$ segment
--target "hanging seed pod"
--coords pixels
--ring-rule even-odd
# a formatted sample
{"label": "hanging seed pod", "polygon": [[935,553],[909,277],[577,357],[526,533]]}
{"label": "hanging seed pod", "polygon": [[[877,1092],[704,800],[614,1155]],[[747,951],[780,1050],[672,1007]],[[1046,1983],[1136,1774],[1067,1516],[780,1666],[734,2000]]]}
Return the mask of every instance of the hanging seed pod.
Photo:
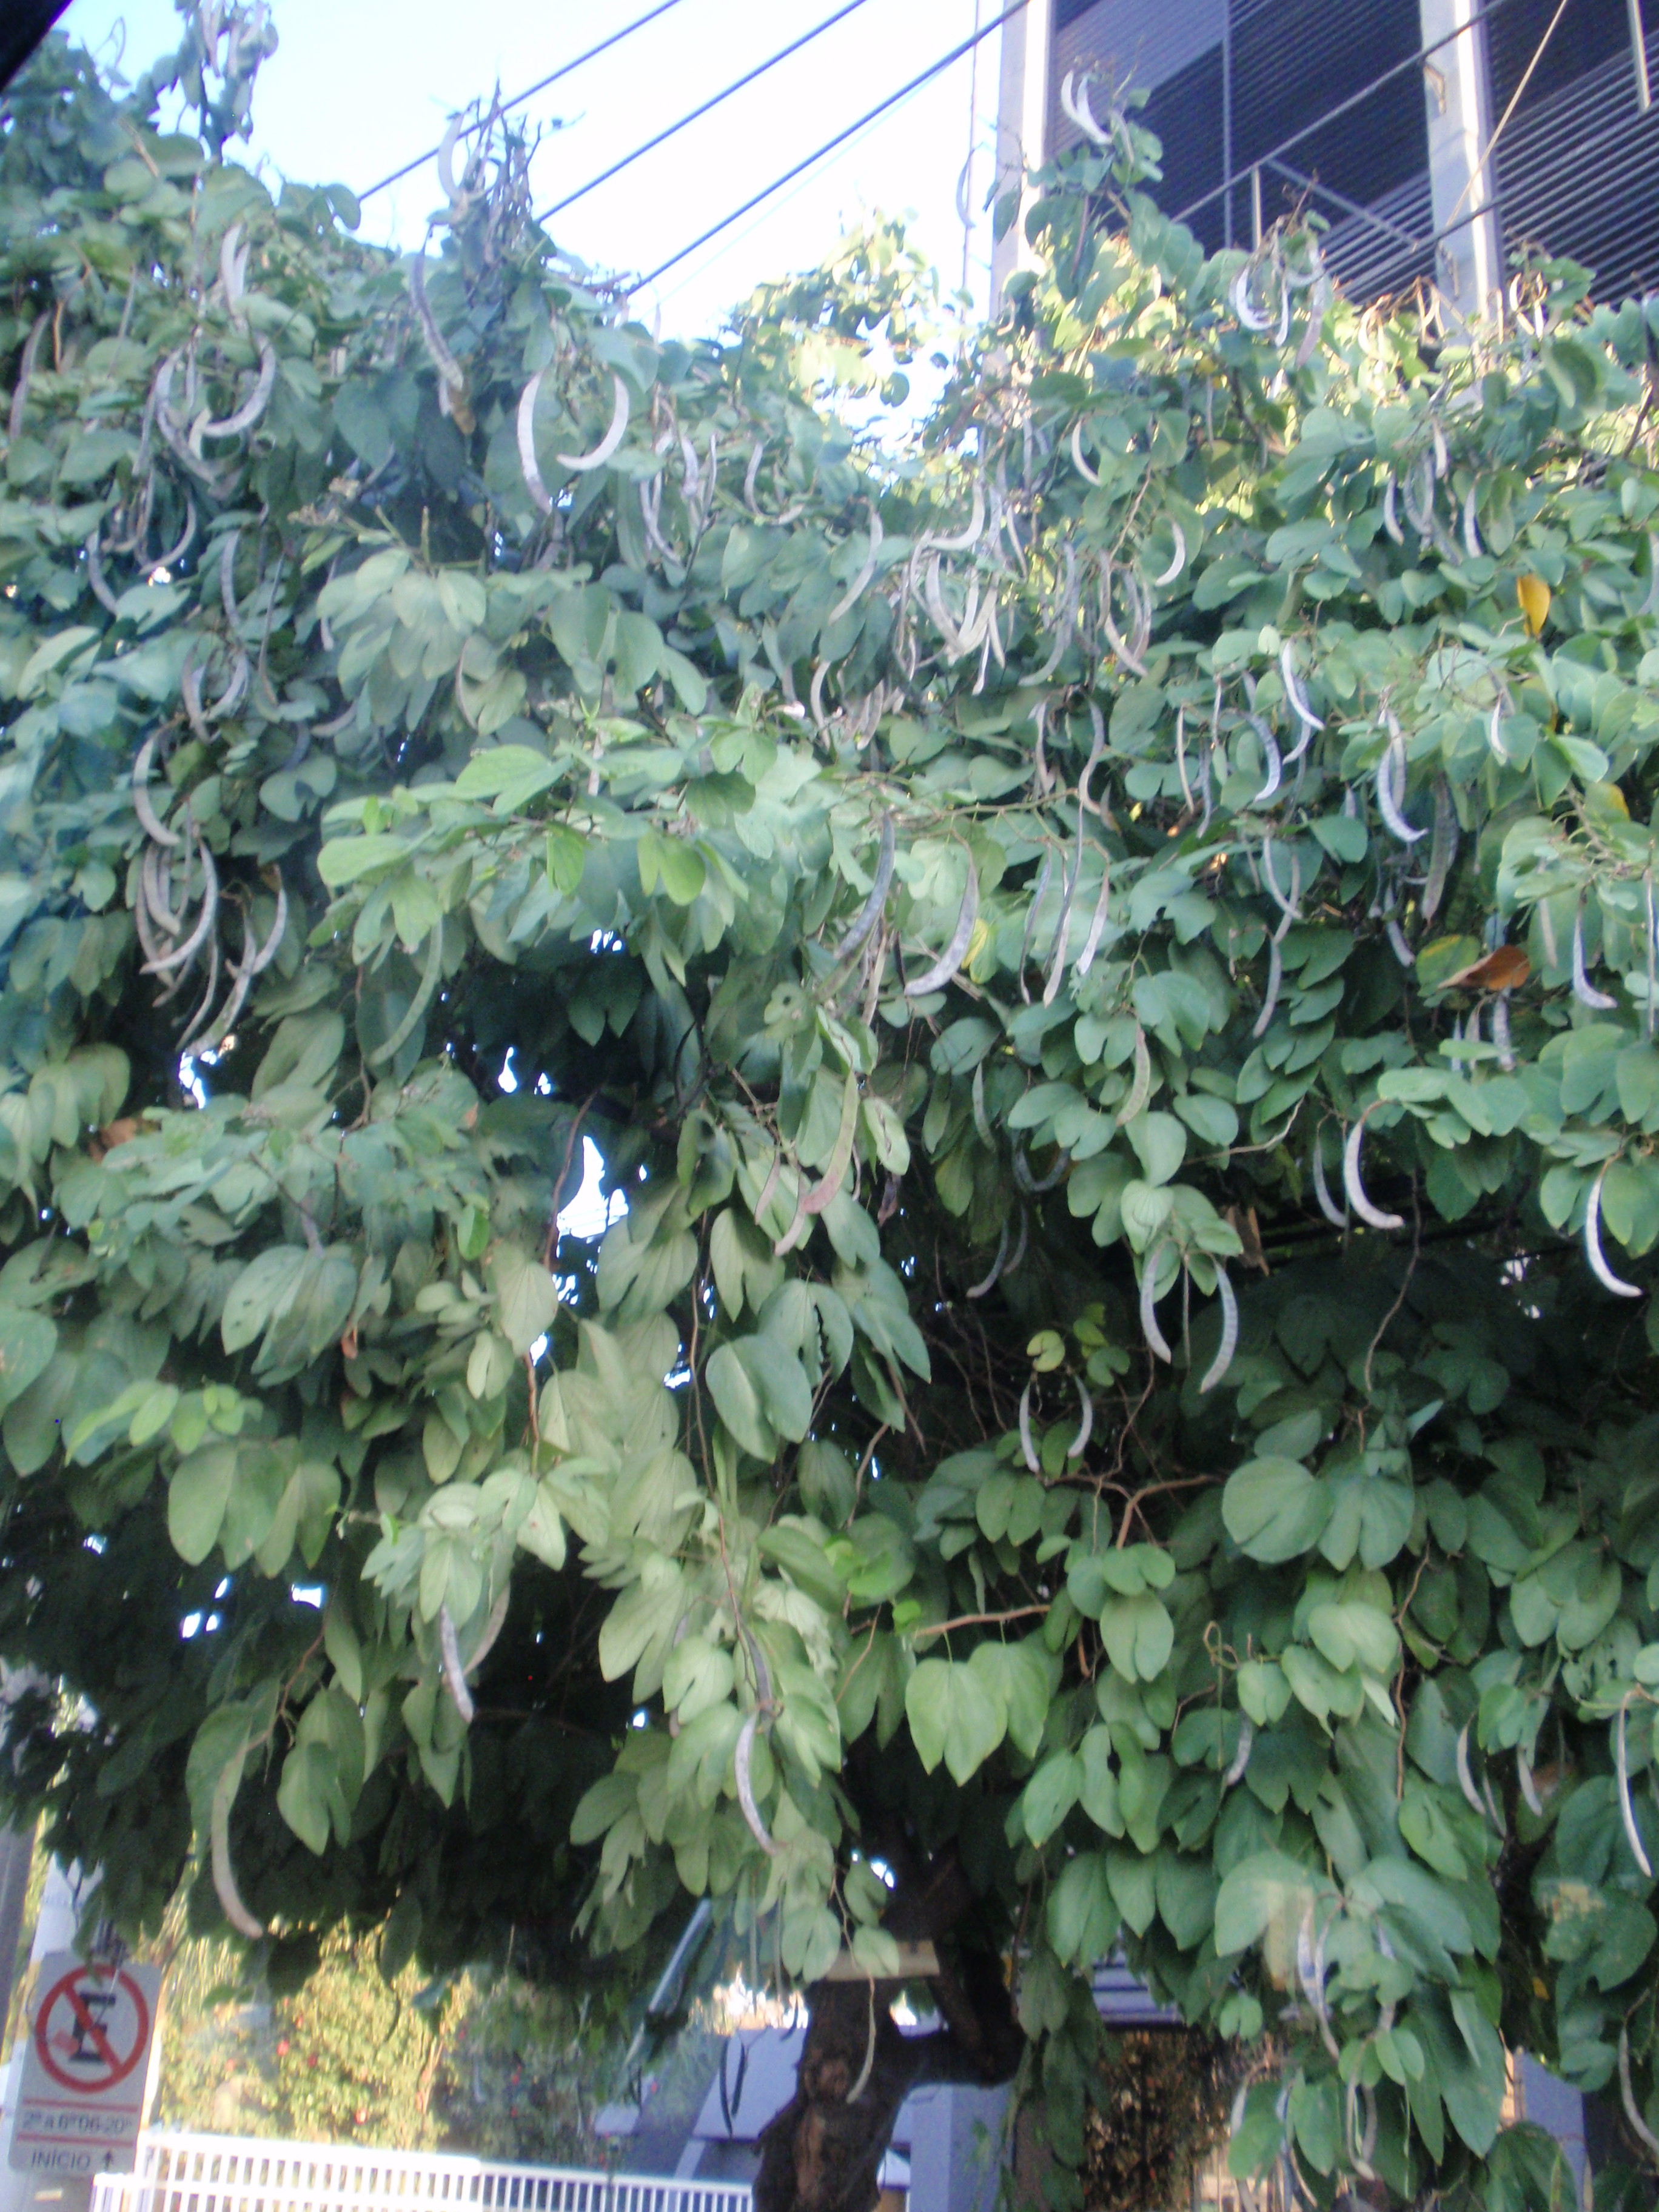
{"label": "hanging seed pod", "polygon": [[1029,1234],[1029,1211],[1022,1203],[1019,1212],[1019,1227],[1013,1250],[1008,1259],[1004,1273],[1011,1275],[1018,1271],[1026,1254]]}
{"label": "hanging seed pod", "polygon": [[1483,550],[1477,526],[1475,486],[1471,483],[1462,503],[1462,529],[1465,550],[1470,558],[1481,558]]}
{"label": "hanging seed pod", "polygon": [[1571,986],[1574,997],[1587,1008],[1598,1011],[1613,1010],[1617,1003],[1614,998],[1600,991],[1589,984],[1586,971],[1583,945],[1583,906],[1581,901],[1575,915],[1571,954]]}
{"label": "hanging seed pod", "polygon": [[1157,1267],[1164,1246],[1161,1243],[1150,1252],[1143,1264],[1139,1296],[1139,1316],[1146,1343],[1155,1358],[1172,1364],[1172,1352],[1158,1326],[1156,1312],[1156,1284]]}
{"label": "hanging seed pod", "polygon": [[1183,530],[1178,522],[1170,521],[1175,549],[1167,568],[1151,580],[1155,588],[1162,588],[1172,583],[1178,578],[1186,564],[1187,542]]}
{"label": "hanging seed pod", "polygon": [[957,975],[966,955],[978,913],[979,886],[975,867],[970,853],[968,859],[966,884],[959,915],[951,939],[938,960],[922,975],[906,982],[903,995],[909,999],[921,998],[945,988]]}
{"label": "hanging seed pod", "polygon": [[1428,872],[1421,903],[1425,921],[1431,921],[1437,911],[1444,894],[1447,879],[1458,848],[1459,832],[1455,809],[1449,783],[1443,775],[1436,778],[1435,815]]}
{"label": "hanging seed pod", "polygon": [[996,1255],[989,1273],[979,1283],[969,1287],[965,1294],[969,1299],[977,1300],[988,1295],[995,1285],[1003,1273],[1008,1249],[1008,1230],[1006,1219],[1001,1229]]}
{"label": "hanging seed pod", "polygon": [[1472,1808],[1484,1819],[1486,1811],[1474,1783],[1468,1757],[1468,1745],[1471,1723],[1466,1722],[1457,1736],[1455,1753],[1455,1769],[1461,1790]]}
{"label": "hanging seed pod", "polygon": [[867,941],[881,915],[890,890],[895,865],[896,838],[893,816],[889,812],[883,815],[876,868],[870,892],[854,920],[833,951],[832,957],[836,965],[854,957]]}
{"label": "hanging seed pod", "polygon": [[1626,1716],[1629,1701],[1628,1692],[1619,1706],[1615,1729],[1615,1759],[1621,1814],[1630,1849],[1644,1876],[1650,1880],[1653,1873],[1635,1817],[1631,1794],[1626,1741]]}
{"label": "hanging seed pod", "polygon": [[25,342],[20,362],[18,378],[11,399],[8,425],[9,440],[14,446],[22,434],[27,403],[41,340],[51,321],[51,311],[43,311],[36,319]]}
{"label": "hanging seed pod", "polygon": [[1100,477],[1085,461],[1083,455],[1081,442],[1083,422],[1080,416],[1073,424],[1070,442],[1071,455],[1078,473],[1090,487],[1099,487]]}
{"label": "hanging seed pod", "polygon": [[740,1807],[751,1833],[768,1856],[775,1856],[779,1848],[767,1831],[754,1797],[751,1778],[752,1750],[760,1716],[751,1711],[742,1724],[734,1753],[734,1771]]}
{"label": "hanging seed pod", "polygon": [[153,732],[144,739],[134,761],[131,779],[135,811],[147,835],[156,845],[170,848],[177,848],[182,841],[179,834],[167,828],[157,817],[149,794],[149,771],[156,737]]}
{"label": "hanging seed pod", "polygon": [[210,1860],[214,1887],[227,1919],[238,1933],[253,1942],[265,1936],[266,1929],[243,1902],[235,1881],[229,1844],[229,1815],[243,1769],[240,1757],[231,1759],[222,1770],[212,1796],[210,1817]]}
{"label": "hanging seed pod", "polygon": [[84,550],[87,565],[87,580],[94,597],[108,613],[118,618],[119,610],[118,600],[110,587],[103,572],[100,546],[101,523],[95,526],[85,542]]}
{"label": "hanging seed pod", "polygon": [[1270,802],[1279,792],[1282,777],[1282,764],[1279,749],[1265,720],[1257,715],[1250,717],[1267,763],[1267,774],[1262,786],[1249,803],[1253,805],[1264,805]]}
{"label": "hanging seed pod", "polygon": [[1415,966],[1415,959],[1396,917],[1389,916],[1385,922],[1385,935],[1398,963],[1409,973]]}
{"label": "hanging seed pod", "polygon": [[1532,1768],[1524,1750],[1517,1744],[1516,1755],[1518,1784],[1522,1799],[1535,1817],[1542,1819],[1544,1808],[1537,1791]]}
{"label": "hanging seed pod", "polygon": [[1386,826],[1398,841],[1410,846],[1427,833],[1412,827],[1405,819],[1401,811],[1405,795],[1407,775],[1406,747],[1403,736],[1395,727],[1376,772],[1376,791],[1378,808]]}
{"label": "hanging seed pod", "polygon": [[1295,714],[1309,730],[1322,730],[1326,725],[1312,710],[1296,672],[1290,645],[1287,641],[1280,647],[1279,668],[1286,697]]}
{"label": "hanging seed pod", "polygon": [[1382,524],[1387,535],[1396,544],[1404,545],[1404,534],[1398,521],[1396,508],[1397,485],[1394,473],[1391,470],[1387,477],[1382,506]]}
{"label": "hanging seed pod", "polygon": [[1079,1426],[1066,1449],[1066,1458],[1073,1462],[1081,1457],[1091,1439],[1095,1419],[1094,1401],[1081,1376],[1076,1378],[1080,1409]]}
{"label": "hanging seed pod", "polygon": [[613,373],[614,404],[611,422],[599,444],[585,456],[555,455],[561,466],[574,472],[588,472],[602,468],[619,448],[629,422],[630,404],[628,391],[623,379]]}
{"label": "hanging seed pod", "polygon": [[[550,516],[554,508],[553,499],[541,475],[534,447],[533,430],[534,411],[545,370],[538,370],[529,379],[520,398],[516,416],[516,439],[521,471],[535,505],[544,516]],[[642,498],[645,488],[642,483],[641,489]]]}
{"label": "hanging seed pod", "polygon": [[1659,2159],[1659,2139],[1648,2124],[1637,2104],[1633,2092],[1628,2042],[1628,2025],[1621,2023],[1618,2050],[1619,2075],[1622,2100],[1626,2118],[1635,2133],[1656,2159]]}
{"label": "hanging seed pod", "polygon": [[970,1097],[975,1130],[988,1150],[996,1152],[996,1141],[989,1122],[985,1103],[983,1080],[983,1061],[975,1066],[970,1086]]}
{"label": "hanging seed pod", "polygon": [[1511,757],[1501,741],[1501,727],[1503,702],[1501,699],[1493,705],[1487,731],[1489,748],[1495,757],[1504,765],[1510,764]]}
{"label": "hanging seed pod", "polygon": [[876,574],[884,532],[876,502],[872,498],[868,503],[870,523],[868,544],[865,559],[847,592],[824,617],[825,628],[832,627],[852,610]]}
{"label": "hanging seed pod", "polygon": [[1261,1039],[1270,1025],[1277,1008],[1283,978],[1282,941],[1285,924],[1281,922],[1280,927],[1271,933],[1268,945],[1269,958],[1267,981],[1262,1004],[1251,1031],[1253,1038]]}
{"label": "hanging seed pod", "polygon": [[1320,1135],[1316,1131],[1311,1153],[1312,1177],[1316,1201],[1324,1218],[1334,1227],[1345,1233],[1348,1226],[1348,1215],[1335,1206],[1329,1189],[1324,1165]]}
{"label": "hanging seed pod", "polygon": [[246,402],[228,416],[216,422],[204,416],[192,426],[190,440],[197,451],[207,438],[222,439],[236,435],[253,427],[264,415],[272,396],[276,372],[276,356],[270,342],[260,334],[254,338],[259,366],[255,385]]}
{"label": "hanging seed pod", "polygon": [[1616,1277],[1607,1262],[1601,1247],[1600,1230],[1601,1196],[1602,1185],[1612,1162],[1605,1163],[1593,1182],[1586,1205],[1584,1228],[1585,1249],[1588,1263],[1598,1281],[1612,1293],[1619,1297],[1638,1297],[1644,1294],[1640,1288]]}
{"label": "hanging seed pod", "polygon": [[1229,1370],[1236,1352],[1239,1330],[1239,1318],[1237,1300],[1224,1265],[1218,1260],[1215,1264],[1217,1288],[1223,1309],[1223,1324],[1218,1351],[1200,1384],[1200,1395],[1206,1395],[1220,1384]]}
{"label": "hanging seed pod", "polygon": [[1233,1759],[1223,1777],[1223,1790],[1231,1789],[1242,1780],[1249,1765],[1254,1741],[1254,1727],[1247,1716],[1241,1716],[1238,1741]]}
{"label": "hanging seed pod", "polygon": [[1130,1091],[1117,1115],[1116,1127],[1122,1129],[1133,1121],[1144,1109],[1151,1094],[1152,1073],[1149,1049],[1144,1029],[1137,1023]]}
{"label": "hanging seed pod", "polygon": [[1018,1434],[1023,1459],[1029,1472],[1035,1475],[1041,1473],[1041,1465],[1035,1445],[1030,1417],[1030,1401],[1031,1382],[1028,1380],[1022,1392],[1018,1409]]}
{"label": "hanging seed pod", "polygon": [[447,1605],[440,1606],[439,1632],[443,1674],[452,1698],[462,1720],[470,1724],[475,1715],[474,1703],[462,1670],[454,1623]]}
{"label": "hanging seed pod", "polygon": [[1511,1047],[1508,1006],[1509,992],[1504,991],[1498,994],[1493,1002],[1492,1016],[1492,1041],[1498,1049],[1498,1063],[1503,1073],[1513,1072],[1516,1063]]}
{"label": "hanging seed pod", "polygon": [[1360,1176],[1360,1154],[1367,1115],[1362,1114],[1350,1130],[1344,1148],[1343,1165],[1345,1190],[1351,1210],[1362,1221],[1379,1231],[1399,1230],[1405,1225],[1402,1217],[1385,1212],[1373,1206],[1366,1196]]}

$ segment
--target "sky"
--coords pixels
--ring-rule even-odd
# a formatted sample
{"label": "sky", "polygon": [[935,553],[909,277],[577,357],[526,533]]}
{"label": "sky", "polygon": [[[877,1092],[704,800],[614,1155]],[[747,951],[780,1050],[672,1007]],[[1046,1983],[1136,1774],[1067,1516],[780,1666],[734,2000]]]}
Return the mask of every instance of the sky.
{"label": "sky", "polygon": [[[305,182],[343,182],[358,192],[439,139],[451,112],[499,84],[508,96],[647,12],[653,0],[586,0],[534,9],[504,0],[273,0],[280,48],[262,71],[255,99],[255,137],[240,157]],[[656,266],[999,13],[999,1],[958,0],[864,0],[842,21],[668,143],[570,208],[551,225],[558,242],[594,267],[647,270]],[[708,332],[757,282],[814,264],[866,210],[914,216],[914,234],[954,291],[961,283],[964,240],[955,198],[970,143],[977,147],[969,286],[984,307],[990,233],[982,203],[989,188],[1000,32],[978,46],[976,100],[972,57],[963,58],[800,180],[674,268],[635,310],[668,337]],[[842,0],[678,0],[665,15],[536,98],[526,113],[548,129],[532,166],[540,210],[839,9]],[[63,27],[134,74],[178,41],[171,0],[72,0]],[[362,234],[374,242],[416,246],[441,196],[434,164],[366,202]]]}

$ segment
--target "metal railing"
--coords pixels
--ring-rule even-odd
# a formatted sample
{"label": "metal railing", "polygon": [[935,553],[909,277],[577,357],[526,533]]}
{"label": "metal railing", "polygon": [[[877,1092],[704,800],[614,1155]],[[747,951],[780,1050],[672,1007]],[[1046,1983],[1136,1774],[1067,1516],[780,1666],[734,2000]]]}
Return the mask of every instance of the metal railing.
{"label": "metal railing", "polygon": [[514,2164],[465,2156],[174,2132],[155,2132],[140,2137],[135,2172],[96,2177],[91,2212],[425,2212],[425,2209],[475,2212],[751,2212],[752,2195],[747,2185]]}

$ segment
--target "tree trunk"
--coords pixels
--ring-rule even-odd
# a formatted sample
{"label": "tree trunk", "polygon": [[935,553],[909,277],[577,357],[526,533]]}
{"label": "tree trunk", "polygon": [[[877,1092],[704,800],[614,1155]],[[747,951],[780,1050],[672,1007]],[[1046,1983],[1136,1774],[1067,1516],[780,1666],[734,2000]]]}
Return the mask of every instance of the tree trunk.
{"label": "tree trunk", "polygon": [[904,2099],[920,2083],[956,2081],[992,2086],[1012,2077],[1024,2042],[995,1960],[968,1956],[946,1963],[930,1984],[944,2026],[936,2032],[907,2037],[893,2024],[889,2008],[902,1985],[896,1983],[819,1982],[807,1990],[808,2024],[793,2100],[773,2118],[761,2136],[761,2165],[754,2186],[755,2212],[872,2212],[878,2197],[878,2173]]}

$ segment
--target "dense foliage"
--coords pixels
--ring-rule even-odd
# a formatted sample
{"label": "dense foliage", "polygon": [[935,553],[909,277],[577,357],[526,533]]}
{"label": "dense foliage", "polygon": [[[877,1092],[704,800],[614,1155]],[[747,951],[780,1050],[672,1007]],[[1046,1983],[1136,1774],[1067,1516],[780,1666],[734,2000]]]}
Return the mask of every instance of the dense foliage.
{"label": "dense foliage", "polygon": [[[207,143],[117,102],[60,43],[13,97],[0,159],[0,349],[11,384],[0,532],[1,926],[3,1650],[78,1694],[83,1725],[21,1712],[9,1793],[142,1924],[195,1868],[194,1909],[302,1961],[325,1927],[385,1920],[387,1964],[454,1965],[520,1931],[544,1966],[672,1937],[683,1894],[708,1895],[757,1977],[812,1984],[815,2055],[768,2148],[763,2203],[857,2203],[895,2100],[917,2069],[1008,2072],[1007,1968],[1058,2190],[1082,2160],[1097,2027],[1083,1971],[1118,1939],[1192,2018],[1257,2049],[1230,2154],[1245,2174],[1283,2159],[1321,2203],[1346,2174],[1510,2205],[1550,2191],[1544,2147],[1498,2126],[1506,2041],[1622,2100],[1636,2153],[1659,2155],[1653,1891],[1659,1499],[1644,1258],[1659,1240],[1654,890],[1659,605],[1649,317],[1543,264],[1480,331],[1334,301],[1309,228],[1208,262],[1138,185],[1156,149],[1120,117],[1048,176],[1027,222],[1039,265],[962,361],[920,447],[886,455],[841,426],[823,380],[921,327],[912,265],[885,232],[706,344],[657,342],[529,222],[520,145],[480,131],[426,254],[401,264],[353,243],[349,195],[265,190],[216,151],[241,110],[186,54]],[[904,2042],[857,1980],[897,1972],[896,1942],[933,1942],[939,2033]],[[627,1209],[596,1249],[556,1230],[591,1136]]]}

